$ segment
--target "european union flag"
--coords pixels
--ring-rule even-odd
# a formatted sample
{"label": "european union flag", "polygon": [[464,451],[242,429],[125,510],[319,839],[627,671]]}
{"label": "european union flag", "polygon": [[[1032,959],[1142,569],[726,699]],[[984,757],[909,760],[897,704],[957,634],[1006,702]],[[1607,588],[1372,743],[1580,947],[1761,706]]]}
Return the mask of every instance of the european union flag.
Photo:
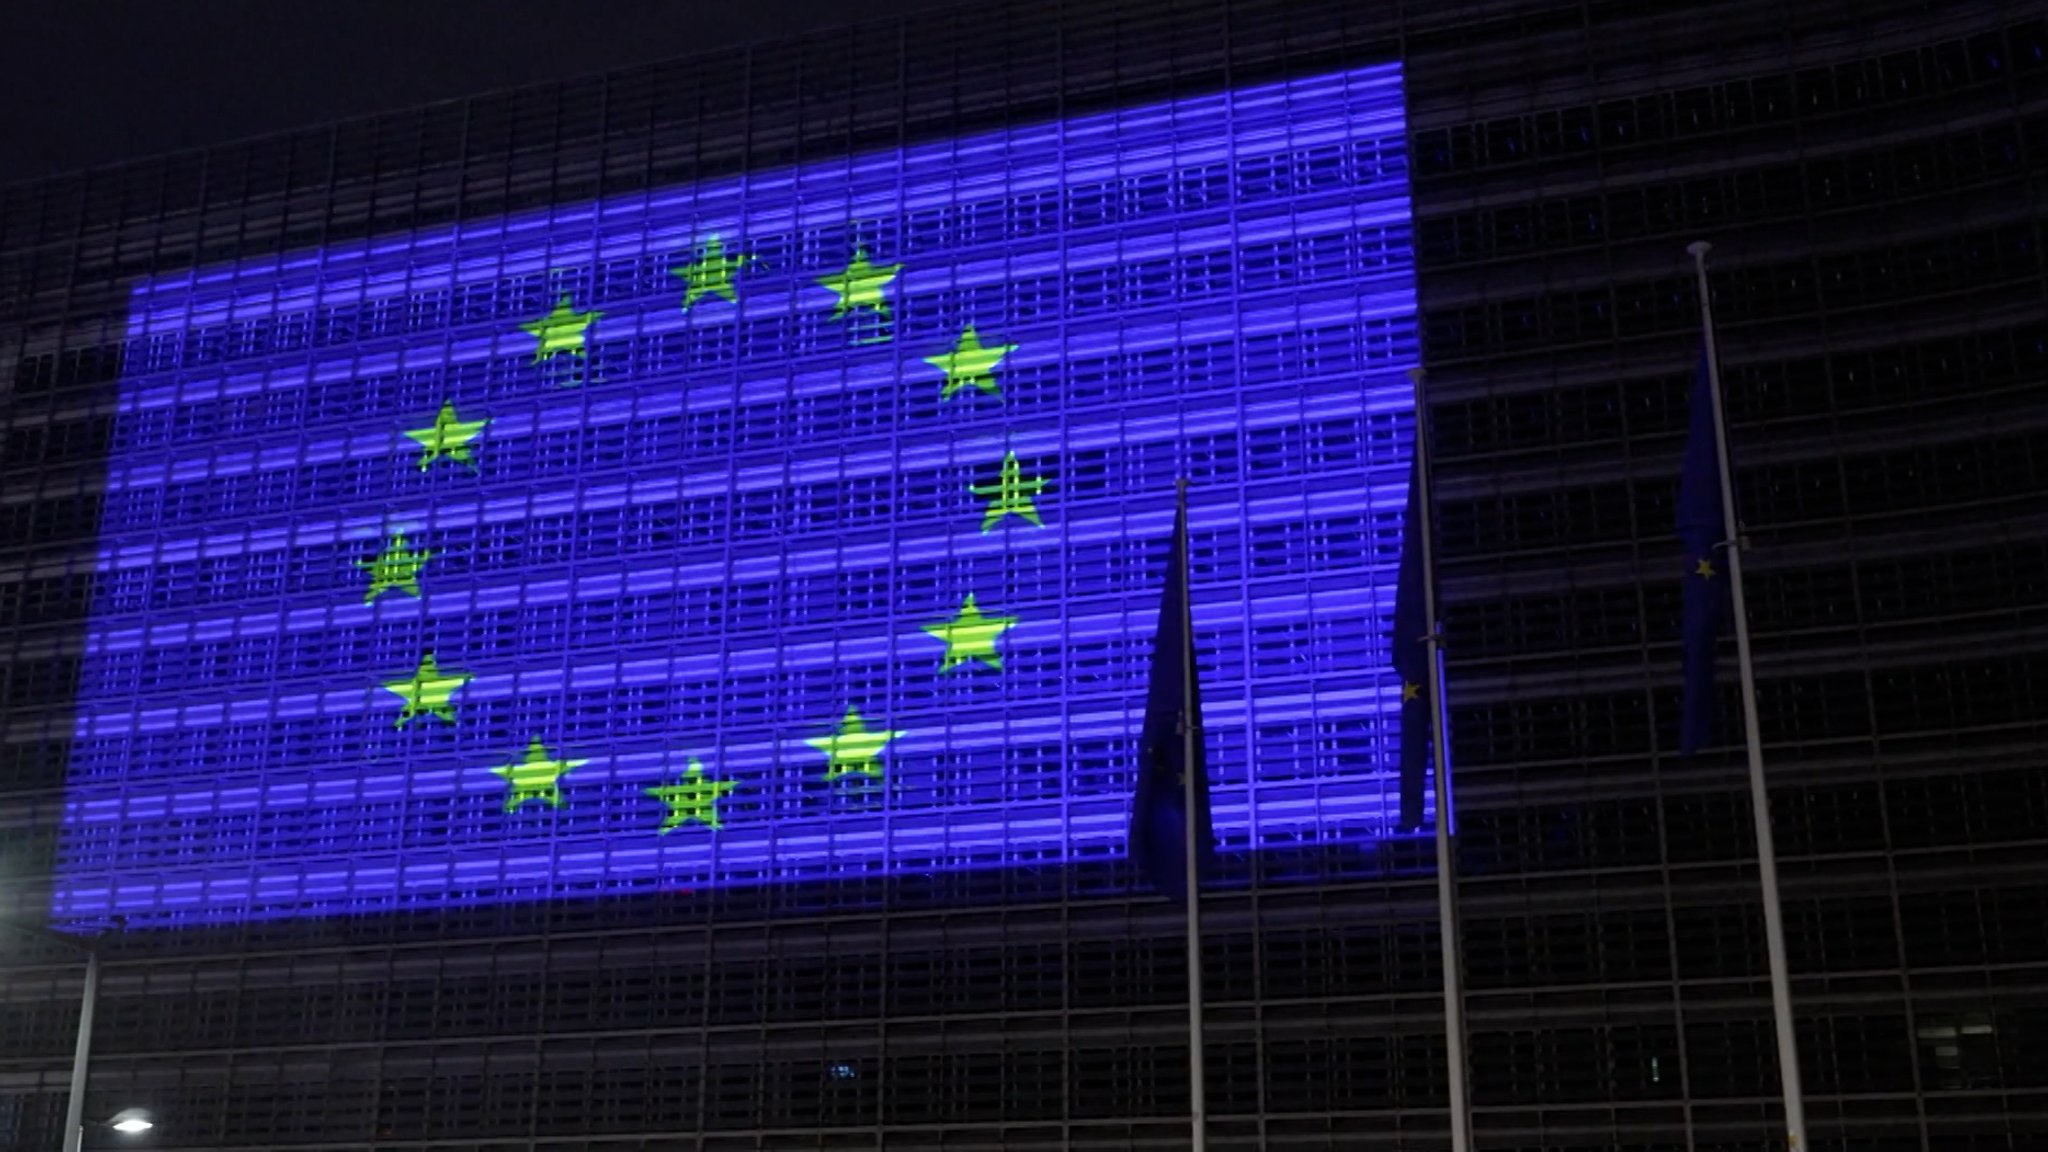
{"label": "european union flag", "polygon": [[[106,460],[96,471],[97,538],[65,562],[92,566],[90,610],[78,633],[26,632],[16,661],[79,660],[78,678],[4,718],[9,744],[60,747],[66,791],[5,828],[61,810],[50,917],[72,929],[124,915],[136,929],[293,917],[421,914],[435,908],[853,883],[899,874],[1055,867],[1116,854],[1132,813],[1133,709],[1147,689],[1143,605],[1160,594],[1126,563],[1134,547],[1156,563],[1158,527],[1127,512],[1186,441],[1228,441],[1259,457],[1259,484],[1220,486],[1205,504],[1205,543],[1259,560],[1216,576],[1201,643],[1214,699],[1202,721],[1233,753],[1214,800],[1214,833],[1248,852],[1365,839],[1390,820],[1383,782],[1322,735],[1376,724],[1384,702],[1331,674],[1387,577],[1353,540],[1387,477],[1360,474],[1350,449],[1410,389],[1400,372],[1417,330],[1407,168],[1368,164],[1339,188],[1264,179],[1326,155],[1393,156],[1406,136],[1401,66],[1388,64],[1015,125],[609,197],[155,274],[128,285],[101,350],[122,360]],[[1187,617],[1163,616],[1148,722],[1150,772],[1176,782],[1183,771]],[[1198,885],[1178,847],[1210,846],[1210,814],[1169,786],[1148,796],[1139,842],[1163,847],[1162,891]],[[1206,191],[1121,202],[1120,182]],[[1186,595],[1184,528],[1168,604]],[[0,559],[0,586],[31,569]]]}
{"label": "european union flag", "polygon": [[1422,552],[1424,532],[1428,530],[1423,479],[1419,454],[1412,469],[1403,527],[1403,536],[1391,637],[1394,667],[1401,680],[1400,797],[1400,828],[1418,828],[1424,820],[1424,792],[1431,756],[1431,713],[1435,680],[1426,639],[1432,628],[1427,616]]}
{"label": "european union flag", "polygon": [[1682,634],[1684,679],[1681,754],[1688,756],[1712,740],[1715,715],[1715,670],[1717,643],[1730,610],[1730,587],[1719,565],[1719,549],[1724,536],[1720,454],[1716,440],[1707,362],[1703,354],[1691,393],[1688,437],[1684,453],[1678,501],[1677,530],[1685,555]]}
{"label": "european union flag", "polygon": [[[1200,708],[1197,673],[1193,663],[1191,615],[1188,594],[1188,535],[1184,498],[1176,516],[1171,555],[1150,667],[1130,832],[1130,854],[1154,889],[1178,903],[1185,903],[1215,851],[1204,753],[1198,727],[1193,740],[1187,738],[1185,725],[1199,725]],[[1197,875],[1191,883],[1187,865],[1188,836],[1195,837]],[[1185,779],[1193,773],[1194,814],[1188,819]]]}

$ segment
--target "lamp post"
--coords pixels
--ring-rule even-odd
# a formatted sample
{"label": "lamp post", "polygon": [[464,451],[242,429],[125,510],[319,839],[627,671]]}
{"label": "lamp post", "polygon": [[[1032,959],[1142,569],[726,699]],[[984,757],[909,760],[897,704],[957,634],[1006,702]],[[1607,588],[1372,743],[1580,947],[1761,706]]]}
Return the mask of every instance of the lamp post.
{"label": "lamp post", "polygon": [[[63,1139],[63,1152],[81,1152],[85,1123],[83,1109],[100,972],[100,960],[97,950],[91,946],[61,935],[0,920],[0,926],[24,937],[36,939],[84,956],[86,961],[80,1012],[71,1074]],[[138,1109],[128,1109],[105,1125],[130,1134],[148,1130],[154,1123],[148,1114]]]}
{"label": "lamp post", "polygon": [[81,1152],[83,1140],[83,1109],[100,971],[100,960],[96,949],[84,948],[86,962],[80,1010],[69,1089],[64,1134],[63,1152]]}

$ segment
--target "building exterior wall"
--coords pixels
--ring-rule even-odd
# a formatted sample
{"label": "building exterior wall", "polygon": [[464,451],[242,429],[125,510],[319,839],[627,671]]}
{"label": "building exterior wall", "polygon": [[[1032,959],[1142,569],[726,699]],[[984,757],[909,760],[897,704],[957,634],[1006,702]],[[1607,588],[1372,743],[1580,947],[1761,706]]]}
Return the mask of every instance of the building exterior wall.
{"label": "building exterior wall", "polygon": [[[1371,12],[1335,2],[1189,2],[985,7],[132,165],[0,191],[0,360],[8,368],[0,625],[6,629],[0,868],[15,913],[46,907],[63,801],[68,724],[130,284],[182,270],[1399,58],[1405,70],[1424,357],[1437,439],[1476,1129],[1484,1149],[1775,1148],[1769,1004],[1739,749],[1677,759],[1677,551],[1669,528],[1698,327],[1686,243],[1714,240],[1715,293],[1751,570],[1749,588],[1809,1111],[1817,1147],[2016,1151],[2048,1142],[2047,618],[2039,594],[2048,556],[2047,25],[2020,3],[1810,5],[1450,4]],[[144,1097],[166,1118],[159,1147],[377,1148],[1085,1148],[1185,1146],[1184,978],[1176,917],[1080,868],[600,902],[499,905],[400,917],[239,924],[110,946],[91,1100],[116,1107]],[[1219,1147],[1439,1148],[1446,1094],[1428,845],[1391,841],[1372,850],[1253,857],[1208,907],[1209,1098]],[[0,1143],[55,1146],[78,972],[26,950],[0,974]]]}

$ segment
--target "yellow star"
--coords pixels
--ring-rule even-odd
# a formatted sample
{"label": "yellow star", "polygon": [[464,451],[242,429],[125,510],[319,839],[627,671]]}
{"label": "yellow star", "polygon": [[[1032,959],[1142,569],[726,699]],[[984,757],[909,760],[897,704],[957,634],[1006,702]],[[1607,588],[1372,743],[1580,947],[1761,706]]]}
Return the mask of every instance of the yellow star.
{"label": "yellow star", "polygon": [[434,653],[428,652],[423,657],[415,673],[408,679],[383,683],[383,690],[397,695],[405,704],[394,726],[403,728],[407,721],[423,713],[450,723],[455,723],[452,695],[474,678],[468,674],[440,670]]}
{"label": "yellow star", "polygon": [[899,731],[870,731],[856,709],[850,706],[835,735],[809,739],[804,742],[829,757],[825,777],[829,781],[855,774],[877,779],[883,778],[885,770],[877,760],[887,744],[906,733]]}
{"label": "yellow star", "polygon": [[555,809],[561,807],[564,801],[560,791],[559,779],[575,769],[588,763],[587,759],[561,760],[552,758],[540,737],[536,735],[531,741],[521,762],[490,768],[491,772],[505,780],[509,788],[503,807],[504,812],[511,813],[528,800],[542,800]]}
{"label": "yellow star", "polygon": [[737,781],[705,779],[700,759],[692,756],[688,762],[688,770],[676,784],[645,789],[646,794],[664,802],[669,809],[658,834],[665,835],[686,823],[701,823],[716,832],[723,827],[717,808],[718,801],[737,787]]}
{"label": "yellow star", "polygon": [[1405,704],[1416,700],[1419,695],[1419,684],[1404,682],[1401,691],[1401,702]]}
{"label": "yellow star", "polygon": [[672,270],[672,274],[685,280],[687,285],[682,308],[686,311],[699,299],[716,294],[729,302],[738,303],[734,276],[756,257],[749,254],[727,255],[721,239],[714,235],[706,241],[699,255],[693,262]]}
{"label": "yellow star", "polygon": [[1701,558],[1696,563],[1694,574],[1703,579],[1713,579],[1717,573],[1710,560],[1706,558]]}
{"label": "yellow star", "polygon": [[970,485],[969,492],[990,501],[980,530],[985,535],[1007,515],[1016,515],[1039,527],[1045,526],[1035,506],[1035,497],[1043,491],[1048,482],[1041,478],[1025,479],[1021,472],[1021,463],[1013,451],[1004,457],[999,478],[994,485]]}
{"label": "yellow star", "polygon": [[426,549],[415,550],[408,548],[404,533],[392,534],[385,549],[372,561],[354,561],[356,568],[371,573],[371,584],[364,597],[364,604],[373,604],[384,591],[399,590],[417,598],[421,595],[417,575],[434,553]]}
{"label": "yellow star", "polygon": [[962,388],[971,385],[989,395],[999,397],[1002,393],[991,371],[1018,345],[1012,344],[984,346],[975,328],[969,325],[963,331],[953,350],[947,354],[925,358],[925,362],[947,375],[941,398],[950,398]]}
{"label": "yellow star", "polygon": [[946,644],[947,650],[940,671],[945,672],[970,661],[978,661],[994,669],[1002,670],[1001,656],[996,651],[995,642],[1003,633],[1018,623],[1017,618],[1007,616],[985,617],[977,606],[975,595],[969,594],[957,616],[951,621],[923,626],[923,631]]}
{"label": "yellow star", "polygon": [[883,291],[897,276],[904,265],[900,263],[885,266],[871,264],[865,249],[860,249],[842,273],[818,279],[817,283],[837,294],[838,298],[831,319],[841,319],[857,308],[870,308],[885,320],[891,316],[889,303]]}
{"label": "yellow star", "polygon": [[460,421],[452,401],[444,403],[431,427],[406,431],[404,435],[422,446],[423,451],[418,466],[421,472],[427,471],[435,460],[445,458],[477,471],[470,445],[491,421],[487,420],[468,422]]}
{"label": "yellow star", "polygon": [[604,313],[595,310],[579,312],[574,309],[571,295],[562,294],[554,308],[545,316],[521,325],[521,329],[539,341],[534,356],[535,363],[551,359],[559,353],[566,352],[579,358],[586,355],[586,339],[588,330]]}

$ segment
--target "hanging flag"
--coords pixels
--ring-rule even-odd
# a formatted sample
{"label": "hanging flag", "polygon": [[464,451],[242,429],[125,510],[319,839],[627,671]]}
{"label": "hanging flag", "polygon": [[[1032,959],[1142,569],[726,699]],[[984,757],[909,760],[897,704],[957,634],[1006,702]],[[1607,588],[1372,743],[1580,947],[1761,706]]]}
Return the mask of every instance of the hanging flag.
{"label": "hanging flag", "polygon": [[1730,586],[1721,568],[1720,546],[1725,535],[1720,454],[1716,439],[1707,363],[1704,354],[1691,391],[1688,436],[1684,452],[1677,508],[1677,530],[1684,552],[1683,623],[1683,696],[1681,754],[1688,756],[1712,741],[1715,716],[1715,663],[1719,637],[1729,614]]}
{"label": "hanging flag", "polygon": [[[1150,667],[1128,850],[1153,888],[1178,903],[1185,903],[1191,888],[1199,889],[1200,877],[1215,852],[1208,783],[1199,730],[1190,741],[1186,725],[1199,723],[1199,695],[1192,643],[1192,626],[1188,592],[1188,539],[1184,495],[1176,518],[1170,560]],[[1187,857],[1188,836],[1194,836],[1197,876],[1190,882]],[[1186,780],[1193,776],[1194,818],[1189,821]]]}
{"label": "hanging flag", "polygon": [[1425,785],[1431,758],[1431,714],[1435,677],[1431,668],[1427,637],[1430,632],[1423,561],[1423,533],[1429,530],[1426,484],[1419,452],[1412,466],[1403,532],[1391,637],[1393,665],[1401,681],[1400,742],[1400,827],[1404,830],[1417,828],[1423,823]]}

